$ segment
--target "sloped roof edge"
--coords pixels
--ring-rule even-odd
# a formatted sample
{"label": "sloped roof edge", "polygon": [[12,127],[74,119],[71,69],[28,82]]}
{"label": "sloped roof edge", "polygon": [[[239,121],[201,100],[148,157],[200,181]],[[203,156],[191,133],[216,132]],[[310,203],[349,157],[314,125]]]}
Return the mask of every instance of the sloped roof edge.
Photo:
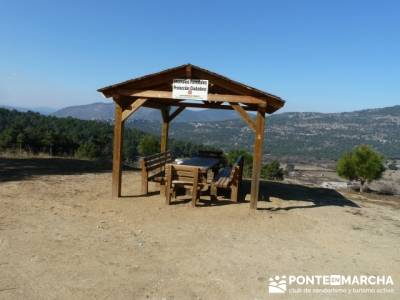
{"label": "sloped roof edge", "polygon": [[104,94],[117,88],[122,88],[125,86],[133,83],[142,81],[146,79],[154,78],[183,69],[190,67],[195,70],[206,73],[230,84],[233,84],[239,87],[249,90],[249,92],[258,94],[260,97],[264,97],[271,98],[280,102],[282,107],[286,101],[277,96],[247,85],[237,81],[231,79],[225,76],[219,74],[197,66],[189,63],[171,68],[166,69],[159,72],[149,74],[128,80],[108,86],[96,90]]}

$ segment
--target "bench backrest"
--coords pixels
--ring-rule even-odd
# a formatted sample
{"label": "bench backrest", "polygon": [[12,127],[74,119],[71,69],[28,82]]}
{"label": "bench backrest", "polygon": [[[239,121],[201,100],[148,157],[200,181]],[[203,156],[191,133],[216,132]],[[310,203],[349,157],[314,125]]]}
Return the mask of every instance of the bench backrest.
{"label": "bench backrest", "polygon": [[229,178],[230,179],[229,181],[234,184],[240,183],[242,179],[243,169],[244,162],[244,158],[243,156],[239,156],[233,165],[231,171]]}
{"label": "bench backrest", "polygon": [[176,182],[183,185],[190,185],[197,186],[197,185],[199,181],[199,175],[200,171],[198,167],[192,166],[173,164],[167,164],[166,167],[166,177],[167,185],[170,187],[173,182]]}
{"label": "bench backrest", "polygon": [[231,168],[228,167],[221,170],[217,176],[216,185],[218,187],[223,188],[227,188],[232,185],[236,186],[240,185],[242,180],[243,166],[243,156],[239,156]]}
{"label": "bench backrest", "polygon": [[147,173],[150,174],[157,174],[165,171],[165,165],[173,161],[172,155],[170,151],[166,151],[166,152],[159,153],[144,157],[141,158],[141,165],[142,171]]}

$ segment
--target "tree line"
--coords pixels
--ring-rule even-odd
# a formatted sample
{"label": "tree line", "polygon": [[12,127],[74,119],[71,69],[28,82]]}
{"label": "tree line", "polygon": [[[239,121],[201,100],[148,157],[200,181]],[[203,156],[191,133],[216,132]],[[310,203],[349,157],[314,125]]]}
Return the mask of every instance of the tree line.
{"label": "tree line", "polygon": [[[27,152],[32,154],[45,153],[51,156],[62,156],[89,159],[112,159],[113,135],[113,125],[105,122],[97,121],[89,121],[70,118],[59,118],[50,116],[46,116],[33,112],[19,112],[15,110],[0,109],[0,151],[9,151],[18,153]],[[124,135],[123,155],[125,159],[131,160],[140,155],[147,155],[152,153],[159,152],[159,137],[155,135],[142,132],[134,128],[125,128]],[[176,140],[169,140],[169,147],[176,156],[190,156],[202,149],[209,149],[209,147],[191,142]]]}
{"label": "tree line", "polygon": [[[72,118],[61,118],[46,116],[33,112],[21,112],[0,108],[0,151],[28,152],[33,154],[46,153],[51,156],[63,156],[90,159],[112,159],[113,125],[105,122],[80,120]],[[351,152],[343,154],[337,165],[337,171],[340,176],[352,181],[359,181],[362,192],[364,184],[380,178],[385,170],[383,156],[366,145],[355,147]],[[129,127],[124,130],[124,136],[123,155],[125,160],[133,160],[138,157],[159,152],[160,146],[158,136]],[[175,157],[185,157],[192,156],[202,149],[217,150],[213,147],[185,141],[171,139],[169,143],[169,148]],[[227,162],[232,165],[239,155],[244,156],[244,177],[251,177],[253,156],[244,150],[234,150],[226,154]],[[265,179],[282,180],[284,176],[284,172],[278,161],[273,161],[262,166],[261,177]]]}
{"label": "tree line", "polygon": [[[50,156],[76,157],[82,159],[103,159],[108,160],[112,159],[113,139],[113,125],[106,122],[81,120],[73,118],[60,118],[49,116],[45,116],[35,112],[21,112],[0,108],[0,151],[9,151],[17,153],[28,153],[33,154],[44,153]],[[124,131],[123,158],[128,161],[133,161],[139,156],[149,155],[160,151],[160,139],[158,135],[146,133],[131,127],[126,127]],[[169,148],[175,157],[188,157],[194,155],[200,150],[219,150],[211,146],[198,144],[188,141],[170,139]],[[226,153],[227,162],[232,165],[239,155],[244,155],[244,177],[251,177],[252,161],[252,155],[244,150],[237,150]],[[263,166],[260,177],[267,179],[283,179],[283,172],[277,160]]]}

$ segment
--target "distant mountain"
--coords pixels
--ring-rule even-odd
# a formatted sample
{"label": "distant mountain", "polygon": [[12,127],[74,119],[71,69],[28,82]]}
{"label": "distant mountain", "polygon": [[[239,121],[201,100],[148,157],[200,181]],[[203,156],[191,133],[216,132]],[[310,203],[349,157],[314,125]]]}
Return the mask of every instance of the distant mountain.
{"label": "distant mountain", "polygon": [[31,111],[40,113],[44,115],[48,115],[56,111],[56,109],[48,107],[32,107],[30,108],[13,106],[5,105],[0,105],[0,108],[3,108],[11,110],[16,110],[20,112],[26,112]]}
{"label": "distant mountain", "polygon": [[[114,119],[114,103],[93,103],[86,105],[72,106],[61,109],[53,113],[52,115],[58,117],[72,117],[85,120],[105,120],[110,121]],[[194,122],[201,121],[205,122],[212,121],[220,121],[239,118],[236,112],[227,110],[191,110],[187,109],[177,116],[174,122]],[[141,108],[127,121],[139,120],[160,121],[161,117],[160,111],[156,109],[145,108]]]}
{"label": "distant mountain", "polygon": [[114,107],[113,103],[92,103],[92,104],[73,106],[66,107],[56,111],[51,115],[58,117],[71,117],[84,120],[114,120]]}
{"label": "distant mountain", "polygon": [[[306,158],[337,159],[342,153],[360,144],[369,144],[390,158],[400,158],[400,105],[397,106],[341,113],[323,113],[299,112],[275,114],[267,117],[264,146],[266,154],[270,154],[277,157],[287,157],[294,156]],[[254,135],[251,129],[240,119],[214,122],[205,122],[171,123],[170,138],[181,139],[220,147],[226,150],[244,148],[251,151],[253,145]],[[130,125],[142,130],[160,133],[160,122],[137,120]]]}
{"label": "distant mountain", "polygon": [[[390,158],[400,158],[400,105],[397,106],[340,113],[289,112],[268,116],[266,122],[266,133],[264,145],[266,154],[278,157],[293,157],[331,159],[336,159],[344,152],[359,144],[369,144]],[[235,111],[217,110],[185,110],[171,123],[170,134],[171,138],[220,147],[225,150],[238,149],[245,149],[252,151],[254,135],[251,129],[238,116]],[[96,103],[87,105],[68,107],[52,114],[61,117],[70,116],[81,119],[104,120],[113,121],[114,108],[112,103]],[[127,126],[154,133],[159,134],[161,117],[159,110],[141,108],[128,121]]]}

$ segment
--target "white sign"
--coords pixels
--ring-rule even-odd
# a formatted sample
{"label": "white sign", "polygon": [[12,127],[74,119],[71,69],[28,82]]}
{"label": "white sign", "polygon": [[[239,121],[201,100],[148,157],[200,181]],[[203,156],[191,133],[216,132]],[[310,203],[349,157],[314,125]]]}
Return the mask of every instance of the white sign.
{"label": "white sign", "polygon": [[173,79],[173,90],[172,97],[175,99],[184,99],[207,100],[208,98],[208,80],[194,79]]}

